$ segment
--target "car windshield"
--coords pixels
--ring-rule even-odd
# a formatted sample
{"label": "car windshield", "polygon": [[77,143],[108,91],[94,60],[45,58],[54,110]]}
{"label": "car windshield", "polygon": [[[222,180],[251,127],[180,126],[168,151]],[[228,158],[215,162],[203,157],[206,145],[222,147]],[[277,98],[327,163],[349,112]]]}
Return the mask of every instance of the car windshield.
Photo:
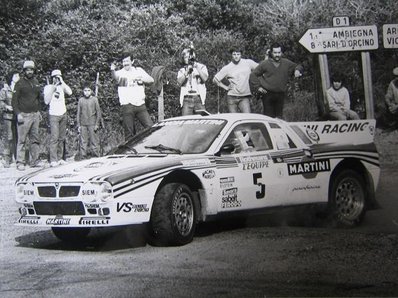
{"label": "car windshield", "polygon": [[161,122],[133,137],[110,152],[110,154],[151,154],[156,153],[179,154],[196,154],[206,152],[214,140],[226,124],[226,120],[208,119],[190,119],[188,120],[170,120]]}

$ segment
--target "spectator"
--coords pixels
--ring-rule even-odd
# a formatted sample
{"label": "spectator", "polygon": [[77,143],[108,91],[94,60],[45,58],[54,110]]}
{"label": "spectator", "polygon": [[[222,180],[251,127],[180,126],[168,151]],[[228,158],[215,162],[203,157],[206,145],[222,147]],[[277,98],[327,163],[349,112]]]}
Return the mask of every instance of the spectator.
{"label": "spectator", "polygon": [[117,71],[116,70],[116,65],[112,62],[111,67],[112,77],[118,82],[118,93],[124,129],[126,138],[135,134],[135,117],[137,117],[141,124],[146,128],[152,126],[153,124],[145,104],[145,84],[150,84],[154,82],[154,80],[145,70],[140,67],[135,67],[133,64],[134,60],[132,61],[130,56],[125,56],[123,60],[122,59],[123,68]]}
{"label": "spectator", "polygon": [[15,92],[12,98],[12,106],[17,118],[17,129],[18,133],[17,152],[17,170],[25,170],[25,165],[28,161],[25,160],[27,138],[29,138],[30,144],[30,165],[33,167],[42,167],[43,163],[39,159],[39,146],[40,142],[39,129],[39,124],[41,120],[40,107],[40,95],[41,89],[38,80],[35,78],[34,73],[35,65],[33,61],[28,60],[23,63],[23,70],[24,74],[15,85]]}
{"label": "spectator", "polygon": [[[250,105],[250,101],[252,97],[249,84],[249,78],[252,70],[254,70],[259,64],[250,59],[242,59],[242,51],[238,48],[233,48],[231,51],[232,59],[230,63],[225,66],[214,76],[213,81],[217,85],[227,91],[227,96],[228,108],[230,113],[235,113],[239,110],[244,113],[251,113]],[[230,83],[227,85],[222,82],[223,79],[227,79]]]}
{"label": "spectator", "polygon": [[48,85],[45,87],[44,98],[46,104],[49,105],[50,136],[50,166],[53,167],[62,164],[66,162],[62,159],[64,151],[64,143],[66,138],[67,120],[67,113],[65,101],[65,95],[72,95],[72,90],[63,80],[61,71],[57,69],[52,71],[51,76],[53,81],[52,85]]}
{"label": "spectator", "polygon": [[19,79],[19,73],[13,71],[8,74],[4,86],[0,91],[0,109],[2,113],[2,116],[4,127],[3,131],[5,132],[4,138],[5,138],[3,155],[4,161],[4,167],[9,168],[13,160],[13,155],[16,161],[16,139],[17,135],[16,128],[16,118],[12,106],[12,97],[14,92],[14,88],[16,83]]}
{"label": "spectator", "polygon": [[350,109],[350,96],[347,88],[343,86],[343,79],[341,75],[337,74],[331,78],[332,85],[327,91],[327,99],[329,107],[329,115],[332,120],[355,120],[359,119],[358,114],[354,111]]}
{"label": "spectator", "polygon": [[394,79],[389,83],[385,97],[385,101],[387,109],[387,113],[386,117],[388,122],[394,130],[398,125],[398,67],[397,67],[393,69],[393,71]]}
{"label": "spectator", "polygon": [[195,53],[192,44],[191,47],[183,50],[181,56],[183,67],[178,71],[177,78],[178,83],[181,88],[180,93],[180,104],[182,108],[182,115],[192,115],[197,110],[205,109],[206,92],[207,92],[205,84],[208,78],[208,71],[206,66],[198,62],[197,62]]}
{"label": "spectator", "polygon": [[97,97],[92,95],[92,90],[89,84],[85,84],[83,92],[83,97],[79,98],[77,110],[77,121],[78,129],[80,136],[80,149],[81,158],[84,159],[88,157],[88,148],[90,149],[92,156],[96,157],[100,156],[99,149],[99,139],[98,132],[100,125],[101,117],[101,111]]}
{"label": "spectator", "polygon": [[283,58],[282,46],[277,43],[271,46],[268,59],[263,60],[253,71],[250,76],[250,84],[252,92],[258,92],[258,94],[262,100],[263,108],[263,114],[273,117],[282,118],[283,114],[284,101],[286,96],[287,84],[290,76],[294,74],[296,78],[302,76],[303,68],[299,65],[286,58]]}

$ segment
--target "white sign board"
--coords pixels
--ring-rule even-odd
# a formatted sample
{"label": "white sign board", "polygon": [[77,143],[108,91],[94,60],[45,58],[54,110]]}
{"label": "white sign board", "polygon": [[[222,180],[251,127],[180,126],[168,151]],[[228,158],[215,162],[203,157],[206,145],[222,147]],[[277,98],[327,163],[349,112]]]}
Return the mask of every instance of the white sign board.
{"label": "white sign board", "polygon": [[384,24],[383,27],[383,44],[384,48],[398,48],[398,24]]}
{"label": "white sign board", "polygon": [[336,16],[332,18],[333,27],[349,26],[350,25],[349,18],[348,16]]}
{"label": "white sign board", "polygon": [[299,41],[310,53],[327,53],[334,52],[357,51],[365,51],[378,49],[378,34],[376,25],[372,25],[368,26],[337,27],[330,28],[308,29]]}

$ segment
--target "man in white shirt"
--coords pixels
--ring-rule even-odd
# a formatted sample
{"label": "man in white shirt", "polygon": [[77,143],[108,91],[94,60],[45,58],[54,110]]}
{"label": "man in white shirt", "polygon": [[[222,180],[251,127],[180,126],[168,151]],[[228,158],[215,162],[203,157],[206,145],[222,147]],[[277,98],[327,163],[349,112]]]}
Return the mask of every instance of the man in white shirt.
{"label": "man in white shirt", "polygon": [[49,105],[50,137],[50,166],[54,167],[60,164],[64,164],[65,162],[62,158],[64,154],[64,142],[66,138],[67,112],[65,101],[65,95],[72,96],[72,90],[63,80],[61,71],[57,69],[52,71],[51,76],[54,84],[45,86],[44,95],[44,100],[47,105]]}
{"label": "man in white shirt", "polygon": [[134,123],[135,121],[135,116],[145,128],[152,126],[153,123],[145,105],[145,84],[150,84],[154,82],[154,80],[143,68],[133,66],[134,59],[132,62],[130,55],[122,59],[123,68],[117,71],[115,64],[111,64],[112,77],[118,82],[118,93],[124,129],[126,138],[135,134],[135,127]]}
{"label": "man in white shirt", "polygon": [[[252,96],[249,84],[249,78],[252,70],[253,70],[257,67],[258,63],[250,59],[241,59],[242,51],[238,48],[233,48],[231,51],[232,59],[230,63],[225,66],[214,76],[213,81],[217,85],[227,91],[228,108],[230,113],[235,113],[239,110],[244,113],[251,113],[250,102]],[[228,80],[229,84],[227,85],[222,82],[223,79]]]}

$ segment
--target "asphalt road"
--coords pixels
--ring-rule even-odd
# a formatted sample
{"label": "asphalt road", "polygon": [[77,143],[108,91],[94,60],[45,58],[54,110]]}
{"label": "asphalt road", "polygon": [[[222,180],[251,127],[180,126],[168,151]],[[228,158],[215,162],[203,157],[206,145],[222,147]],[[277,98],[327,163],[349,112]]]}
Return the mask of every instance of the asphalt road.
{"label": "asphalt road", "polygon": [[398,188],[396,167],[384,167],[381,180],[377,195],[381,209],[369,211],[362,226],[352,229],[337,229],[288,223],[295,210],[280,211],[265,217],[251,217],[246,227],[234,227],[232,223],[201,225],[193,242],[183,247],[150,247],[141,236],[140,226],[119,230],[94,233],[89,242],[82,246],[70,245],[61,242],[54,237],[49,229],[17,227],[12,224],[18,217],[14,202],[12,185],[17,173],[0,170],[1,187],[0,297],[241,297],[306,296],[398,296]]}

